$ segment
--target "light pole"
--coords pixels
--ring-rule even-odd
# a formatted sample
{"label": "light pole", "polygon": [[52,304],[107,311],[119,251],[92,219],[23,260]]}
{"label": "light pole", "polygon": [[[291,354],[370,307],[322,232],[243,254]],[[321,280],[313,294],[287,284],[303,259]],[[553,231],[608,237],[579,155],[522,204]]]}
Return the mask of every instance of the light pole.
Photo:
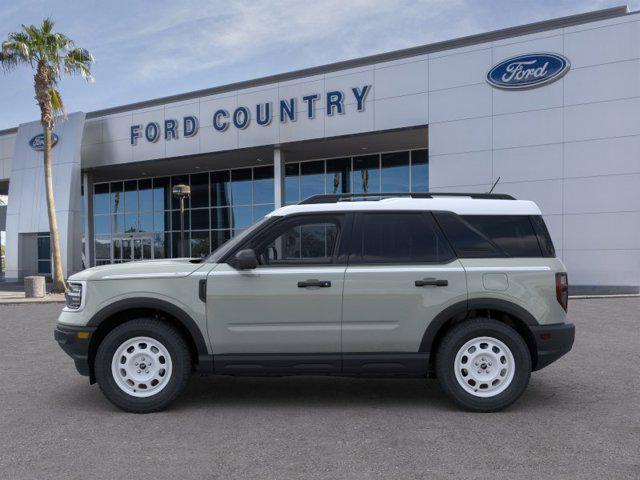
{"label": "light pole", "polygon": [[180,257],[183,258],[185,257],[185,240],[184,217],[184,204],[185,200],[190,196],[191,192],[190,187],[184,184],[178,184],[173,187],[172,190],[173,195],[180,200],[180,229],[181,233],[180,252]]}

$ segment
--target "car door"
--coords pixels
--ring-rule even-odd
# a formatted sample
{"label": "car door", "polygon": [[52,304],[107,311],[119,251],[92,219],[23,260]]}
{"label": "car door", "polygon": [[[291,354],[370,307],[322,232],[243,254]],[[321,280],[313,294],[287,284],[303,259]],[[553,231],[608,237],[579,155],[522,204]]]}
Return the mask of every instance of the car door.
{"label": "car door", "polygon": [[465,272],[430,213],[415,211],[411,212],[363,212],[357,214],[354,225],[351,252],[344,284],[342,349],[345,355],[358,352],[418,352],[421,341],[428,325],[434,317],[447,307],[457,302],[466,300],[467,292]]}
{"label": "car door", "polygon": [[[346,215],[309,214],[282,218],[257,237],[249,240],[239,249],[253,248],[259,261],[257,268],[249,270],[238,270],[229,264],[220,264],[209,273],[207,281],[207,307],[208,327],[214,354],[339,354],[340,348],[342,293],[347,256],[341,254],[340,246],[345,241]],[[339,366],[339,356],[335,364]]]}

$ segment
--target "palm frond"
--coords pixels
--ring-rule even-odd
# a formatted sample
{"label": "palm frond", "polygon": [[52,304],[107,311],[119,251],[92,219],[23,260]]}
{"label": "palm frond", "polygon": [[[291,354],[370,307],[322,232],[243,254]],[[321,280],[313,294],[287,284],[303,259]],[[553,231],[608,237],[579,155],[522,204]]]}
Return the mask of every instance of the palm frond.
{"label": "palm frond", "polygon": [[64,114],[64,106],[61,97],[59,93],[55,88],[51,88],[49,93],[50,93],[52,107],[55,114]]}
{"label": "palm frond", "polygon": [[93,55],[88,50],[80,48],[75,48],[67,53],[64,59],[64,68],[67,73],[72,74],[79,74],[88,81],[93,81],[93,78],[91,74],[91,64],[95,62]]}

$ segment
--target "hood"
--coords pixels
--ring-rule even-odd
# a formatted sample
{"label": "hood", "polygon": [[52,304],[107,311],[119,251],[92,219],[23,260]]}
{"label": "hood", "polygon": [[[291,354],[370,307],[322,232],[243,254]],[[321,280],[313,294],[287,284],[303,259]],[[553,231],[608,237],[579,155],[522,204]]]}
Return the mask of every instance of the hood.
{"label": "hood", "polygon": [[106,280],[119,280],[149,278],[178,278],[187,276],[202,266],[202,263],[197,263],[189,259],[174,259],[152,260],[105,265],[90,268],[77,273],[69,277],[69,281]]}

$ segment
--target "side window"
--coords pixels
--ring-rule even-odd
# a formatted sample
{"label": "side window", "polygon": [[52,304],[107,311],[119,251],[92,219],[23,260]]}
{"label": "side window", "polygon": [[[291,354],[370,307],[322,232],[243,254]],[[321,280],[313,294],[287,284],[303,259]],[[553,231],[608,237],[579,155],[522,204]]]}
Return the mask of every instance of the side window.
{"label": "side window", "polygon": [[502,257],[506,256],[504,252],[481,232],[473,227],[457,214],[450,212],[434,212],[435,217],[460,258],[489,258]]}
{"label": "side window", "polygon": [[319,219],[309,218],[290,223],[275,230],[256,250],[260,265],[322,264],[332,263],[336,254],[340,229],[340,223],[338,219]]}
{"label": "side window", "polygon": [[452,260],[454,255],[430,214],[421,213],[364,213],[360,215],[359,223],[360,227],[358,236],[354,242],[354,251],[349,263],[442,263]]}
{"label": "side window", "polygon": [[538,257],[542,256],[540,245],[529,216],[519,215],[469,215],[463,217],[468,223],[494,242],[499,247],[512,257]]}

